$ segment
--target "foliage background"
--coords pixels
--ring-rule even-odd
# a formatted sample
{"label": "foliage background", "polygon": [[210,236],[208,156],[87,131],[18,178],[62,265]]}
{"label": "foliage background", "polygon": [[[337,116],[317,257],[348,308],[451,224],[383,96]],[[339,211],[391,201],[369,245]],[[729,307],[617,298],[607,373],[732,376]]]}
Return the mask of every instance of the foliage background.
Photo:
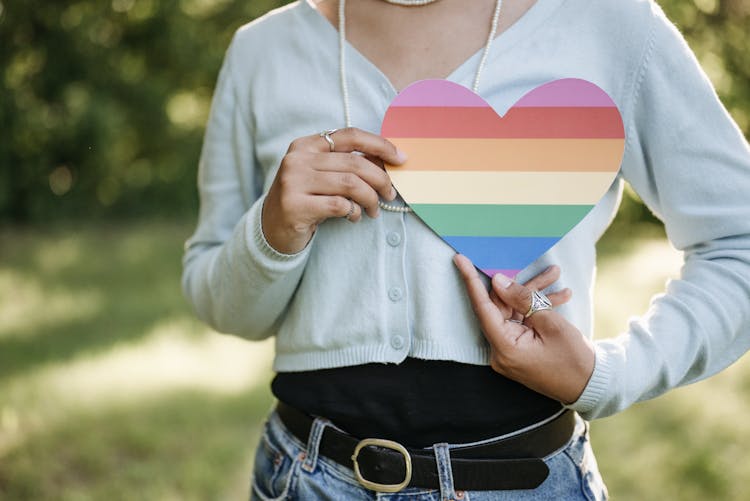
{"label": "foliage background", "polygon": [[[179,292],[181,244],[191,231],[197,211],[195,176],[203,129],[222,56],[235,29],[283,1],[181,0],[0,0],[0,499],[247,499],[252,452],[262,420],[272,402],[269,389],[272,346],[216,335],[196,320]],[[750,468],[750,367],[745,359],[718,376],[592,424],[593,441],[602,471],[614,499],[746,499]],[[631,313],[645,311],[650,295],[662,291],[665,280],[679,272],[680,256],[665,243],[661,227],[630,192],[615,222],[599,244],[596,332],[618,333]],[[750,0],[659,0],[684,33],[746,138],[750,132]]]}
{"label": "foliage background", "polygon": [[[31,222],[80,218],[99,218],[194,214],[196,206],[195,170],[214,83],[224,51],[235,29],[271,8],[286,2],[269,0],[59,0],[52,2],[21,0],[0,0],[0,80],[2,137],[0,147],[0,221]],[[721,96],[747,136],[750,131],[750,53],[747,49],[750,8],[749,0],[661,0],[661,4],[686,35]],[[647,212],[634,208],[636,220],[649,218]]]}

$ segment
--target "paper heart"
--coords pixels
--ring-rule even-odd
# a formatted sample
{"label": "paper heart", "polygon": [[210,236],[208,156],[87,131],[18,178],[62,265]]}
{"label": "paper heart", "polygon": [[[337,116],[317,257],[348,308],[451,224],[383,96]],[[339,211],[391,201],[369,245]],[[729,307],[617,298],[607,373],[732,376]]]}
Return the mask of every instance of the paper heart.
{"label": "paper heart", "polygon": [[586,216],[607,191],[618,173],[624,146],[624,130],[620,113],[611,98],[595,84],[581,79],[561,79],[544,84],[528,92],[502,118],[481,97],[464,87],[446,80],[422,80],[407,87],[393,100],[383,119],[381,134],[407,153],[409,160],[402,166],[385,166],[395,187],[417,215],[451,247],[470,258],[479,269],[490,277],[499,272],[512,277],[547,251]]}

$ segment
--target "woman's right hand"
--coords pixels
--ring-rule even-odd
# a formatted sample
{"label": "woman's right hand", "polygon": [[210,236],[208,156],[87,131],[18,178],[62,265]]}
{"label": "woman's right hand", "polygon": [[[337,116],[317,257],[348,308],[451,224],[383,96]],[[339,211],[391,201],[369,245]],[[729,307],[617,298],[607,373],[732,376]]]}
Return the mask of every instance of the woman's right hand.
{"label": "woman's right hand", "polygon": [[371,218],[379,214],[378,197],[391,201],[396,197],[396,193],[387,174],[383,168],[383,162],[394,165],[401,165],[407,158],[392,143],[380,136],[355,128],[338,129],[331,137],[334,141],[336,150],[332,151],[326,139],[317,134],[296,139],[292,141],[266,197],[262,213],[262,229],[268,243],[279,252],[291,255],[302,250],[310,240],[318,224],[331,217],[346,217],[350,221],[355,222],[361,219],[363,209]]}
{"label": "woman's right hand", "polygon": [[[560,269],[554,266],[522,285],[498,273],[491,279],[492,288],[489,294],[470,260],[458,254],[453,259],[465,282],[469,298],[491,350],[490,363],[493,370],[542,394],[566,404],[573,404],[583,392],[593,372],[596,358],[594,344],[560,314],[553,310],[543,310],[526,316],[532,302],[532,291],[547,287],[559,277]],[[554,307],[570,300],[571,290],[565,289],[547,296]]]}

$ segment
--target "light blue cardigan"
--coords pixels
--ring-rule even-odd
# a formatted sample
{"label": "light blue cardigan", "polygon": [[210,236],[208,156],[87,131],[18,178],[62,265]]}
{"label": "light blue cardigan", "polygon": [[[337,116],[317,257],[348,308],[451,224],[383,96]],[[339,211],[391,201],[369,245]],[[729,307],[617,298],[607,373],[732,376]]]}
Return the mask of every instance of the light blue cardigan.
{"label": "light blue cardigan", "polygon": [[[276,335],[276,371],[298,371],[376,362],[400,362],[408,356],[488,365],[489,351],[465,295],[464,286],[451,260],[453,251],[414,216],[390,213],[355,224],[339,219],[322,223],[308,247],[297,255],[280,255],[265,242],[260,223],[263,195],[292,139],[343,125],[336,29],[305,0],[272,12],[240,29],[230,45],[218,80],[200,163],[198,182],[201,200],[199,224],[185,246],[183,290],[200,318],[217,330],[256,340]],[[711,375],[732,363],[750,347],[750,152],[743,136],[726,112],[681,36],[652,1],[642,0],[541,0],[493,44],[478,93],[502,114],[529,89],[556,78],[587,78],[607,91],[623,114],[627,139],[620,177],[593,211],[550,251],[518,276],[523,281],[553,262],[564,271],[557,287],[571,287],[575,297],[559,310],[588,337],[592,335],[591,291],[595,266],[595,243],[615,214],[624,178],[665,223],[670,241],[686,256],[680,279],[672,281],[641,318],[633,321],[621,335],[597,342],[595,371],[581,398],[570,407],[590,418],[612,414],[635,402]],[[396,92],[385,76],[350,45],[346,47],[353,124],[377,133],[384,113]],[[469,87],[479,59],[478,52],[447,78]]]}

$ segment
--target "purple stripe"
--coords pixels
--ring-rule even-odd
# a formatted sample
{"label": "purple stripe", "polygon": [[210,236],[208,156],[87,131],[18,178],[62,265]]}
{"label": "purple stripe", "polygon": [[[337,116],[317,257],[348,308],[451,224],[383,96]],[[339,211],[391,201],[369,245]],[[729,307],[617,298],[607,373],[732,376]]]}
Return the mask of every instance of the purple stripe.
{"label": "purple stripe", "polygon": [[398,94],[391,104],[390,107],[490,107],[482,98],[465,87],[447,80],[429,79],[419,81],[412,84]]}
{"label": "purple stripe", "polygon": [[617,107],[611,98],[599,87],[592,83],[581,79],[569,78],[553,81],[533,89],[519,100],[513,107]]}
{"label": "purple stripe", "polygon": [[483,273],[491,278],[495,275],[499,273],[507,277],[511,278],[515,278],[518,273],[523,270],[516,270],[494,269],[480,269]]}

